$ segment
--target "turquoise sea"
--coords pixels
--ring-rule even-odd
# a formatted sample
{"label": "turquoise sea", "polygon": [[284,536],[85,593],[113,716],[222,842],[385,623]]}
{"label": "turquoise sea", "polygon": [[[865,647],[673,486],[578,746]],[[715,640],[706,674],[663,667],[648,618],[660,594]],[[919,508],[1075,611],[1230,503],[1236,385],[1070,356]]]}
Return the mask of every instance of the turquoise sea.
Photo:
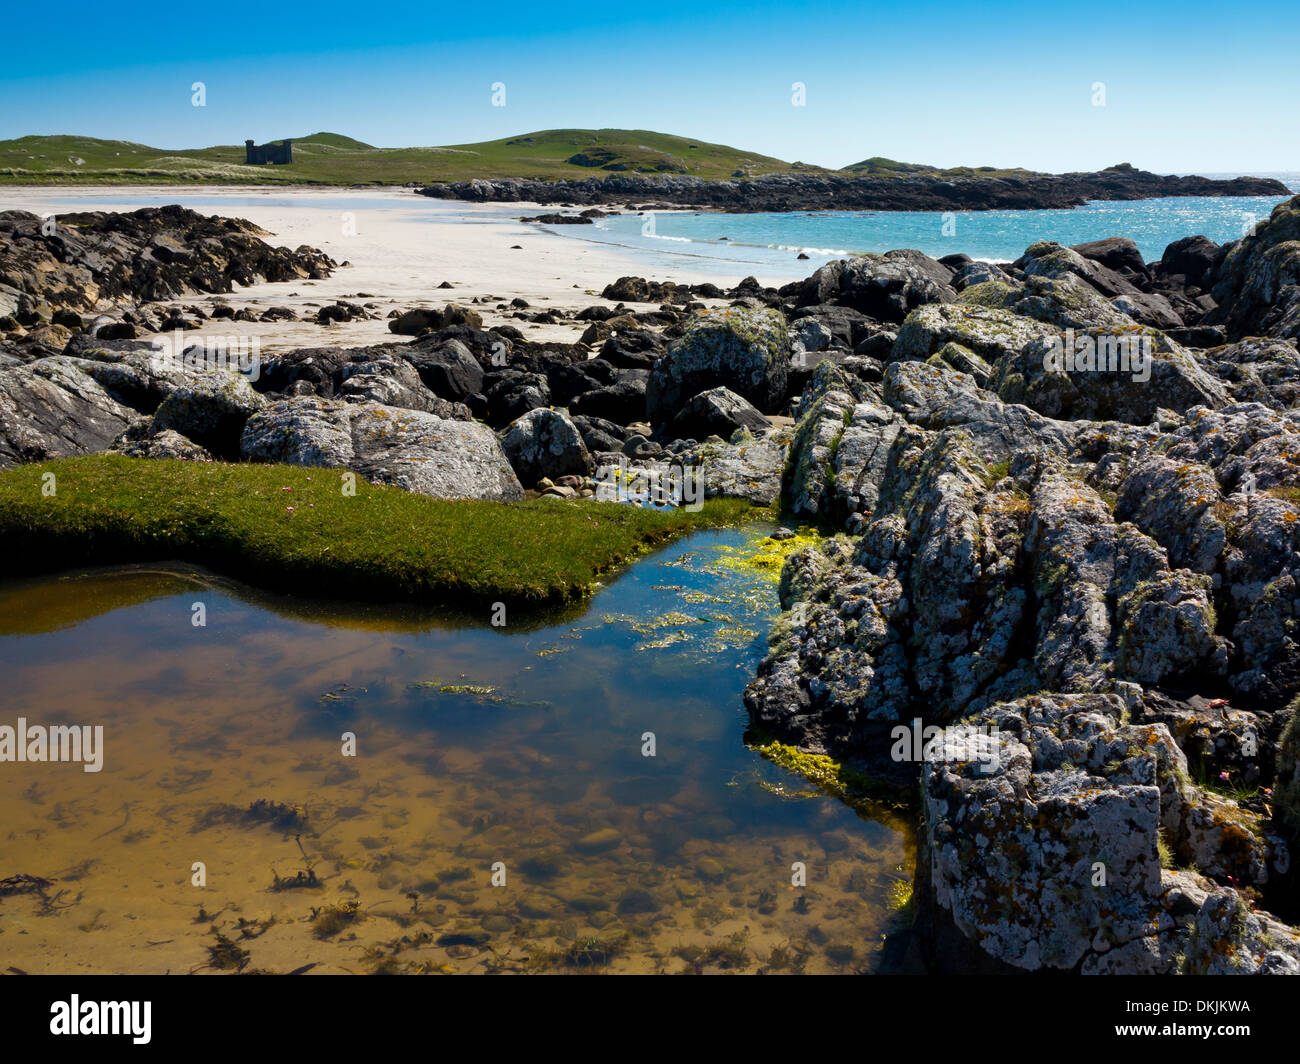
{"label": "turquoise sea", "polygon": [[[1069,245],[1112,236],[1133,238],[1147,260],[1158,259],[1167,245],[1180,238],[1200,233],[1219,243],[1238,238],[1268,215],[1284,197],[1194,197],[1098,202],[1070,210],[927,212],[876,212],[868,211],[725,214],[713,212],[657,212],[652,215],[620,215],[599,220],[594,227],[559,226],[552,229],[562,236],[611,244],[635,251],[666,270],[675,262],[684,268],[708,269],[745,264],[757,273],[802,276],[821,263],[850,254],[912,247],[935,257],[961,252],[978,259],[1005,261],[1017,259],[1031,242],[1050,239]],[[1282,177],[1291,188],[1300,187],[1300,174]]]}

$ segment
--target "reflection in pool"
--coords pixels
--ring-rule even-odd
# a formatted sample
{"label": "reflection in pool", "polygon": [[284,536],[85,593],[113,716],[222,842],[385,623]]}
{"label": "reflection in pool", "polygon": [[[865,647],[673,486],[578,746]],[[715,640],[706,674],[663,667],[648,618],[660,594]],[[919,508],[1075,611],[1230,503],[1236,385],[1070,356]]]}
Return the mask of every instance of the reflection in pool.
{"label": "reflection in pool", "polygon": [[[750,553],[767,528],[698,534],[640,562],[594,597],[585,612],[543,627],[456,627],[411,613],[354,610],[255,593],[194,568],[157,566],[102,571],[0,586],[0,722],[104,725],[104,769],[95,775],[74,764],[0,764],[0,877],[31,876],[0,891],[0,966],[31,972],[313,971],[318,972],[656,971],[878,971],[882,942],[911,886],[912,838],[907,820],[823,796],[744,746],[743,686],[753,674],[777,597],[771,575],[734,562]],[[792,886],[796,861],[806,866],[806,886]],[[196,602],[205,607],[206,625],[194,625]],[[357,756],[342,754],[351,734]]]}

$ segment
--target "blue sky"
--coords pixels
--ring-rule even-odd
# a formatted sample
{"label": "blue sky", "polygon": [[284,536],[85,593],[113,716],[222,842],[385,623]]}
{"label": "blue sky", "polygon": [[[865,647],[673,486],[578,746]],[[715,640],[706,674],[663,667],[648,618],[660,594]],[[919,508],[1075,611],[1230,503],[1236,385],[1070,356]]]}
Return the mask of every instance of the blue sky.
{"label": "blue sky", "polygon": [[[626,14],[618,6],[555,2],[321,4],[292,8],[273,3],[111,5],[71,0],[54,8],[15,4],[6,17],[6,54],[0,72],[0,139],[35,133],[77,133],[179,148],[334,131],[384,146],[464,143],[553,127],[645,127],[834,167],[875,155],[940,165],[1018,165],[1044,170],[1096,169],[1122,160],[1162,172],[1300,171],[1300,29],[1293,2],[1088,3],[1071,6],[1035,3],[796,3],[661,0]],[[206,84],[207,106],[191,107],[191,84]],[[791,85],[806,84],[806,107],[791,106]],[[506,107],[492,107],[491,85],[506,85]],[[1105,83],[1105,107],[1093,106],[1095,82]]]}

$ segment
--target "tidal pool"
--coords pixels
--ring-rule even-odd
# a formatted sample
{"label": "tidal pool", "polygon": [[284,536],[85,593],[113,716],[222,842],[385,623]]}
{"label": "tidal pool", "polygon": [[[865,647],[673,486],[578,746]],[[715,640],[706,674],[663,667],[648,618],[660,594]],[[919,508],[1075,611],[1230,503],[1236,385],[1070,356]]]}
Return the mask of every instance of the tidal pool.
{"label": "tidal pool", "polygon": [[741,700],[777,606],[774,573],[742,562],[770,544],[763,527],[695,535],[636,563],[571,617],[501,626],[267,595],[182,564],[117,568],[0,585],[0,725],[103,725],[103,770],[89,773],[78,763],[0,763],[0,966],[33,973],[246,971],[379,972],[874,972],[912,884],[913,840],[908,819],[874,807],[851,808],[765,760],[743,742],[748,722]]}

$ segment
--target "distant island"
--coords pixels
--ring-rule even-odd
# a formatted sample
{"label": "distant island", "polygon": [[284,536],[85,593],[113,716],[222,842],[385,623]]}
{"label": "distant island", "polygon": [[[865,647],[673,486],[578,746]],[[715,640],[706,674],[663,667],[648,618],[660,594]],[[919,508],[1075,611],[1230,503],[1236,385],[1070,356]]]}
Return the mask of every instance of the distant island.
{"label": "distant island", "polygon": [[537,132],[493,141],[438,147],[380,148],[339,134],[323,132],[292,140],[292,162],[250,165],[249,143],[170,151],[132,142],[64,135],[24,137],[0,142],[0,185],[151,184],[409,186],[426,196],[459,200],[584,205],[639,202],[734,211],[849,210],[966,210],[1071,208],[1092,200],[1126,200],[1173,196],[1287,196],[1291,191],[1278,180],[1248,177],[1227,180],[1154,174],[1123,163],[1093,173],[1045,174],[1019,168],[959,167],[947,169],[874,157],[836,169],[786,161],[724,145],[643,130],[567,129]]}

